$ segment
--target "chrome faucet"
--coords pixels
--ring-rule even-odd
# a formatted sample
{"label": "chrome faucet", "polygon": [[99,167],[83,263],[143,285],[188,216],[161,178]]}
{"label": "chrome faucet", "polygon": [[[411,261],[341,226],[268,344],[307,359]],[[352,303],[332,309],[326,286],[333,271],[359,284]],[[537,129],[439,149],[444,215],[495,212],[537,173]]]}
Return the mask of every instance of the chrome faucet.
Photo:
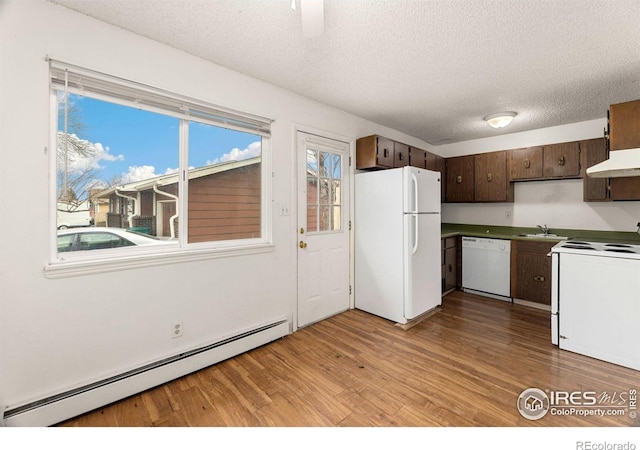
{"label": "chrome faucet", "polygon": [[542,231],[544,235],[548,235],[550,230],[547,226],[546,223],[544,226],[538,225],[537,224],[537,228],[538,228]]}

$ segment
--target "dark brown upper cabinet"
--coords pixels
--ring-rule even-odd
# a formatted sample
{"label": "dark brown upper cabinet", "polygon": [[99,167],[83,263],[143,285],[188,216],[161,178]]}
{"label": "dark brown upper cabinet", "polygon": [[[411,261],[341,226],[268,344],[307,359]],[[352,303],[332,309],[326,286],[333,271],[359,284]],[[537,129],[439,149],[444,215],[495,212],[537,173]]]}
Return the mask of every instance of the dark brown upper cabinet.
{"label": "dark brown upper cabinet", "polygon": [[394,167],[395,142],[389,139],[377,135],[373,135],[357,139],[356,144],[356,169],[386,169]]}
{"label": "dark brown upper cabinet", "polygon": [[568,142],[564,143],[547,145],[543,146],[543,178],[578,178],[581,176],[580,155],[580,147],[579,142]]}
{"label": "dark brown upper cabinet", "polygon": [[[640,100],[610,105],[609,114],[609,143],[610,151],[614,151],[635,148],[640,148]],[[640,177],[610,178],[610,194],[611,200],[640,200]]]}
{"label": "dark brown upper cabinet", "polygon": [[627,149],[640,147],[640,100],[610,105],[609,112],[609,140],[610,151]]}
{"label": "dark brown upper cabinet", "polygon": [[492,152],[474,155],[474,181],[475,183],[474,196],[474,202],[502,202],[513,201],[513,185],[508,182],[507,177],[507,151]]}
{"label": "dark brown upper cabinet", "polygon": [[[606,142],[604,138],[598,138],[582,141],[580,142],[581,150],[581,157],[584,162],[583,167],[588,168],[607,159],[607,155]],[[592,201],[605,201],[609,200],[608,178],[593,178],[585,175],[583,178],[583,201],[587,202]]]}
{"label": "dark brown upper cabinet", "polygon": [[473,202],[475,197],[474,194],[475,187],[474,176],[475,174],[474,165],[475,155],[468,155],[466,156],[447,158],[446,163],[446,201],[451,203],[456,202]]}
{"label": "dark brown upper cabinet", "polygon": [[426,169],[427,167],[427,152],[423,150],[413,147],[409,147],[409,165],[414,167]]}
{"label": "dark brown upper cabinet", "polygon": [[441,176],[441,202],[445,203],[446,199],[446,158],[442,157],[438,155],[427,152],[426,158],[426,168],[433,171],[440,172]]}
{"label": "dark brown upper cabinet", "polygon": [[394,160],[393,167],[403,167],[409,165],[409,157],[410,159],[409,147],[406,145],[398,142],[394,142]]}
{"label": "dark brown upper cabinet", "polygon": [[543,176],[543,147],[539,146],[508,151],[509,169],[509,177],[510,181],[528,180],[535,179],[541,179]]}

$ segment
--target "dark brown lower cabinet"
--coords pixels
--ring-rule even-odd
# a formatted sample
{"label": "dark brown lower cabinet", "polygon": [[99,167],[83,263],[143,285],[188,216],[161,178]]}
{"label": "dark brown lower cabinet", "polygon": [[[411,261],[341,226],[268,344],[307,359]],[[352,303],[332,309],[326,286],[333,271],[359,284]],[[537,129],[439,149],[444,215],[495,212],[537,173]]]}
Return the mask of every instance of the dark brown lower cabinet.
{"label": "dark brown lower cabinet", "polygon": [[518,299],[549,306],[551,305],[551,257],[548,255],[555,242],[525,241],[513,240],[511,254],[511,282],[512,298]]}
{"label": "dark brown lower cabinet", "polygon": [[443,239],[442,240],[442,293],[445,294],[457,287],[457,271],[458,267],[457,260],[457,237],[448,237]]}

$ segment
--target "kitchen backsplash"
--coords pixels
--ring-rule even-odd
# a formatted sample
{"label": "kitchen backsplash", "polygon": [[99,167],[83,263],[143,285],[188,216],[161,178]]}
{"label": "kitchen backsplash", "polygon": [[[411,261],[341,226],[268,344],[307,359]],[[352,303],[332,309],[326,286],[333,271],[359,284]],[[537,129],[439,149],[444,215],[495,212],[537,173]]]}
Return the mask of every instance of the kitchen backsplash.
{"label": "kitchen backsplash", "polygon": [[636,231],[638,222],[640,222],[640,201],[618,202],[583,202],[583,180],[534,181],[515,183],[515,203],[502,203],[442,204],[442,223],[454,223],[513,226],[518,227],[533,227],[546,224],[550,228],[585,229],[607,231]]}

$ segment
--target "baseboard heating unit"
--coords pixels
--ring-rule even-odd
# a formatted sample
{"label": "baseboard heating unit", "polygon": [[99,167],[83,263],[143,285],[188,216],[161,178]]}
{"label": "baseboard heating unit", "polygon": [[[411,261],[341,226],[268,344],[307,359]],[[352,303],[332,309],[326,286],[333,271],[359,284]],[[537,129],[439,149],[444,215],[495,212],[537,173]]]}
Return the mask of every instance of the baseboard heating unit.
{"label": "baseboard heating unit", "polygon": [[90,384],[15,407],[9,406],[0,412],[0,424],[8,426],[47,426],[55,424],[167,382],[230,358],[290,334],[291,326],[289,320],[284,319],[263,325],[258,327],[201,347],[178,354]]}

